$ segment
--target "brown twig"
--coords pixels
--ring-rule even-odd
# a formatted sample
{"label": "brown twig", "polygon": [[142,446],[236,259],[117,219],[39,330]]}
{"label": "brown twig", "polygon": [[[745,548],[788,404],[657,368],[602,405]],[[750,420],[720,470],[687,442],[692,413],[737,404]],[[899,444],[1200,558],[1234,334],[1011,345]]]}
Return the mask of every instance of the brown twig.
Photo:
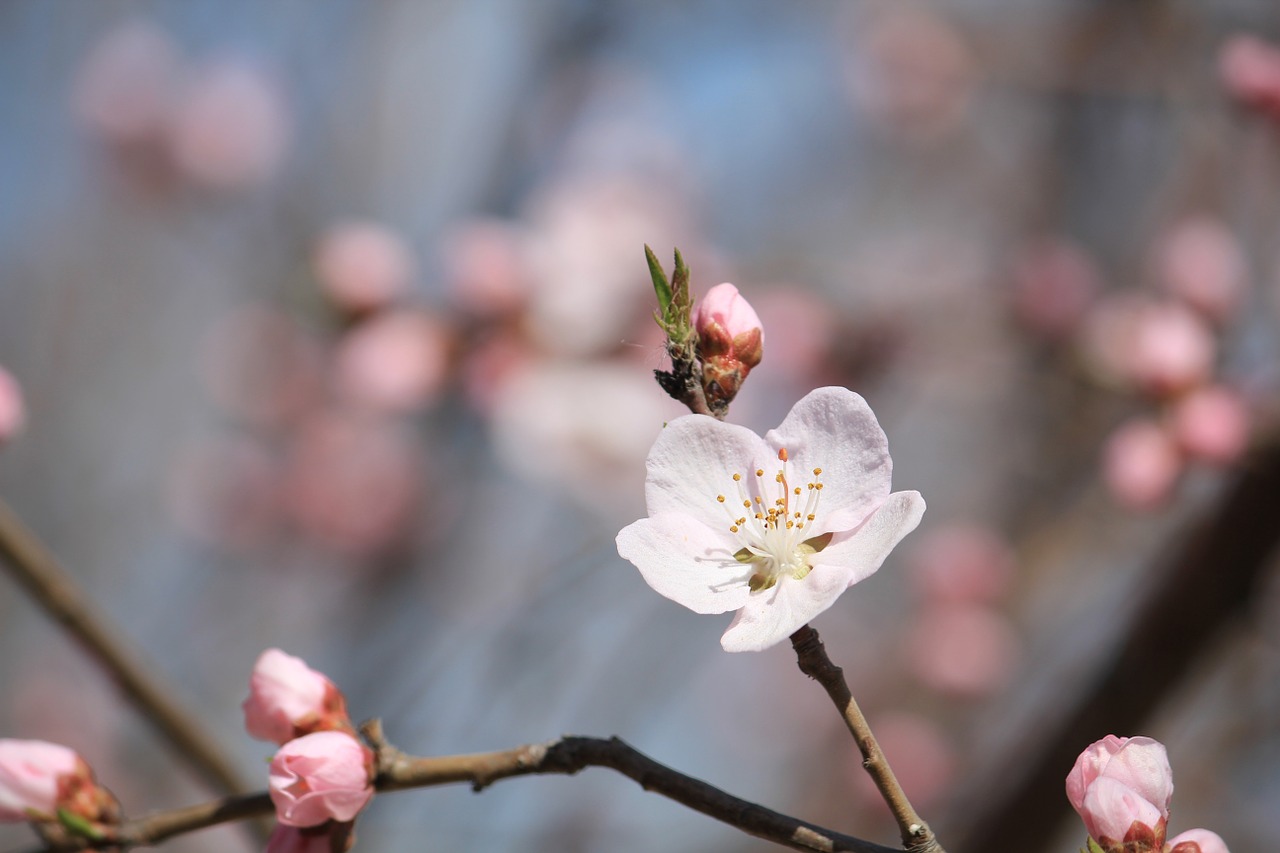
{"label": "brown twig", "polygon": [[148,665],[109,627],[107,619],[91,605],[72,576],[60,566],[48,550],[4,503],[0,501],[0,559],[45,611],[74,637],[113,679],[123,694],[170,742],[179,754],[215,791],[244,792],[250,788],[223,758],[225,752],[208,736],[208,729],[197,724],[198,716],[175,699],[175,691],[156,675],[156,668]]}
{"label": "brown twig", "polygon": [[862,754],[864,767],[872,778],[897,822],[905,848],[912,853],[945,853],[930,829],[914,810],[882,752],[844,678],[842,669],[830,660],[817,632],[807,624],[790,636],[800,670],[821,684],[841,713]]}
{"label": "brown twig", "polygon": [[[543,744],[525,745],[502,751],[455,756],[423,757],[408,756],[382,740],[381,728],[376,719],[361,728],[378,753],[378,772],[374,786],[381,792],[468,782],[477,792],[502,779],[545,774],[573,775],[588,767],[607,767],[638,782],[640,786],[754,836],[797,850],[857,853],[902,853],[891,848],[842,834],[779,813],[738,798],[659,763],[616,738],[565,737]],[[37,853],[67,853],[78,850],[112,847],[122,849],[156,844],[171,837],[224,822],[270,813],[273,807],[267,794],[259,793],[157,814],[126,822],[110,841],[94,843],[86,839],[65,839],[42,847]]]}

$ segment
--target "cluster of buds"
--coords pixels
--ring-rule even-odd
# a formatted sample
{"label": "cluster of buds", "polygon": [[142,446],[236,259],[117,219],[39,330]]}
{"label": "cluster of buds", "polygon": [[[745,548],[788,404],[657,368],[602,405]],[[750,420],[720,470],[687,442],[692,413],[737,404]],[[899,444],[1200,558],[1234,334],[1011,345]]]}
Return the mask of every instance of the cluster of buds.
{"label": "cluster of buds", "polygon": [[646,246],[646,256],[658,301],[657,322],[667,335],[667,352],[672,361],[672,371],[656,371],[657,381],[667,393],[696,411],[700,408],[692,399],[700,395],[711,413],[722,418],[750,371],[763,359],[763,328],[757,313],[732,284],[726,282],[713,287],[694,307],[689,288],[690,273],[679,251],[675,251],[675,269],[669,280],[651,249]]}
{"label": "cluster of buds", "polygon": [[1067,797],[1083,820],[1089,834],[1088,853],[1229,853],[1224,841],[1213,832],[1202,829],[1189,830],[1166,842],[1166,831],[1173,788],[1172,773],[1164,746],[1149,737],[1123,738],[1109,735],[1082,752],[1066,780]]}
{"label": "cluster of buds", "polygon": [[276,810],[278,825],[269,842],[266,853],[327,853],[349,849],[354,840],[352,829],[354,819],[374,795],[375,755],[357,736],[346,709],[344,696],[326,676],[308,667],[302,660],[273,647],[259,657],[250,679],[250,694],[242,705],[247,733],[256,738],[274,742],[281,746],[270,763],[269,793]]}
{"label": "cluster of buds", "polygon": [[30,822],[42,836],[50,837],[57,834],[59,827],[65,832],[98,840],[109,838],[120,821],[119,806],[110,792],[98,785],[88,764],[74,751],[64,746],[37,740],[0,739],[0,822]]}

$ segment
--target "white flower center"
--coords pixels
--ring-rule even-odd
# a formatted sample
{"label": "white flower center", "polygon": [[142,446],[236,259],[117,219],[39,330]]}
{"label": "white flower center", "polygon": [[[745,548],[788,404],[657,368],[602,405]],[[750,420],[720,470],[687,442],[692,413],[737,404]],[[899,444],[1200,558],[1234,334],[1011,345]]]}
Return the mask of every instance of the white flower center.
{"label": "white flower center", "polygon": [[754,471],[755,487],[749,493],[743,474],[735,472],[732,477],[737,487],[739,510],[735,510],[731,500],[721,493],[716,499],[725,509],[731,522],[728,529],[744,546],[733,555],[741,562],[751,564],[755,570],[749,580],[751,591],[759,591],[773,587],[781,576],[788,575],[798,580],[804,578],[810,570],[809,556],[825,547],[831,536],[811,537],[823,486],[820,478],[822,468],[813,468],[811,478],[802,486],[791,484],[787,471],[788,452],[783,447],[777,456],[782,464],[770,477],[762,467]]}

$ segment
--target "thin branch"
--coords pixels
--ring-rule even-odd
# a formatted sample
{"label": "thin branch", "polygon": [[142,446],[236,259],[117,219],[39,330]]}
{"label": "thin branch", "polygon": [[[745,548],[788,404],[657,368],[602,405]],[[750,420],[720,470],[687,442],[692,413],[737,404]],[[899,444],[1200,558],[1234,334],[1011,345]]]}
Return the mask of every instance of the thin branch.
{"label": "thin branch", "polygon": [[800,670],[818,682],[824,688],[843,717],[863,757],[863,765],[875,783],[897,822],[904,845],[912,853],[945,853],[930,829],[915,811],[897,780],[844,678],[842,669],[831,661],[816,631],[806,624],[790,636]]}
{"label": "thin branch", "polygon": [[[640,786],[749,834],[794,850],[857,853],[902,853],[895,849],[841,834],[741,799],[656,762],[618,739],[568,736],[543,744],[531,744],[495,752],[439,757],[413,757],[384,742],[380,725],[375,719],[361,729],[378,753],[378,772],[374,787],[383,792],[467,782],[478,792],[502,779],[534,775],[573,775],[588,767],[609,768],[636,781]],[[59,839],[31,853],[59,853],[96,848],[124,849],[155,844],[175,836],[228,821],[272,813],[272,804],[266,792],[156,814],[126,822],[111,840],[94,843],[84,839]]]}
{"label": "thin branch", "polygon": [[109,625],[108,620],[91,605],[72,576],[60,566],[48,550],[4,503],[0,500],[0,563],[7,565],[18,582],[24,586],[45,611],[74,637],[112,678],[126,698],[168,739],[182,758],[217,791],[244,792],[250,787],[222,757],[225,753],[198,722],[198,715],[175,700],[176,691],[155,675],[157,671],[126,645]]}

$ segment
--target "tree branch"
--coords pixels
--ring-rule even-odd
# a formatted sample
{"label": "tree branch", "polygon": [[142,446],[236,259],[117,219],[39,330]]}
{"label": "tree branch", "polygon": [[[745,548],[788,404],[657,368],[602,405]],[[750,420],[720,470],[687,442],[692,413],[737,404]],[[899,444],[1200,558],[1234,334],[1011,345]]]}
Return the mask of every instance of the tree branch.
{"label": "tree branch", "polygon": [[126,645],[85,597],[73,576],[60,566],[49,551],[4,503],[0,500],[0,562],[8,566],[13,576],[48,614],[74,637],[113,679],[127,700],[167,738],[178,754],[216,791],[242,792],[250,789],[248,785],[223,758],[224,752],[197,721],[198,715],[175,700],[176,691],[155,674],[156,670]]}
{"label": "tree branch", "polygon": [[790,636],[800,670],[818,682],[826,691],[841,714],[863,757],[863,765],[875,783],[897,822],[904,845],[912,853],[945,853],[929,828],[915,811],[897,780],[844,678],[842,669],[830,660],[816,630],[807,624]]}
{"label": "tree branch", "polygon": [[[640,786],[749,834],[794,850],[857,853],[902,853],[898,850],[829,830],[741,799],[656,762],[619,739],[566,736],[544,744],[530,744],[496,752],[436,757],[416,757],[404,754],[384,740],[377,720],[364,724],[362,731],[378,753],[378,771],[374,787],[383,792],[467,782],[478,792],[503,779],[534,775],[573,775],[589,767],[606,767],[636,781]],[[175,836],[229,821],[270,814],[274,808],[267,793],[258,793],[156,814],[126,822],[112,838],[95,843],[83,838],[59,838],[30,853],[65,853],[89,849],[124,849],[155,844]]]}

